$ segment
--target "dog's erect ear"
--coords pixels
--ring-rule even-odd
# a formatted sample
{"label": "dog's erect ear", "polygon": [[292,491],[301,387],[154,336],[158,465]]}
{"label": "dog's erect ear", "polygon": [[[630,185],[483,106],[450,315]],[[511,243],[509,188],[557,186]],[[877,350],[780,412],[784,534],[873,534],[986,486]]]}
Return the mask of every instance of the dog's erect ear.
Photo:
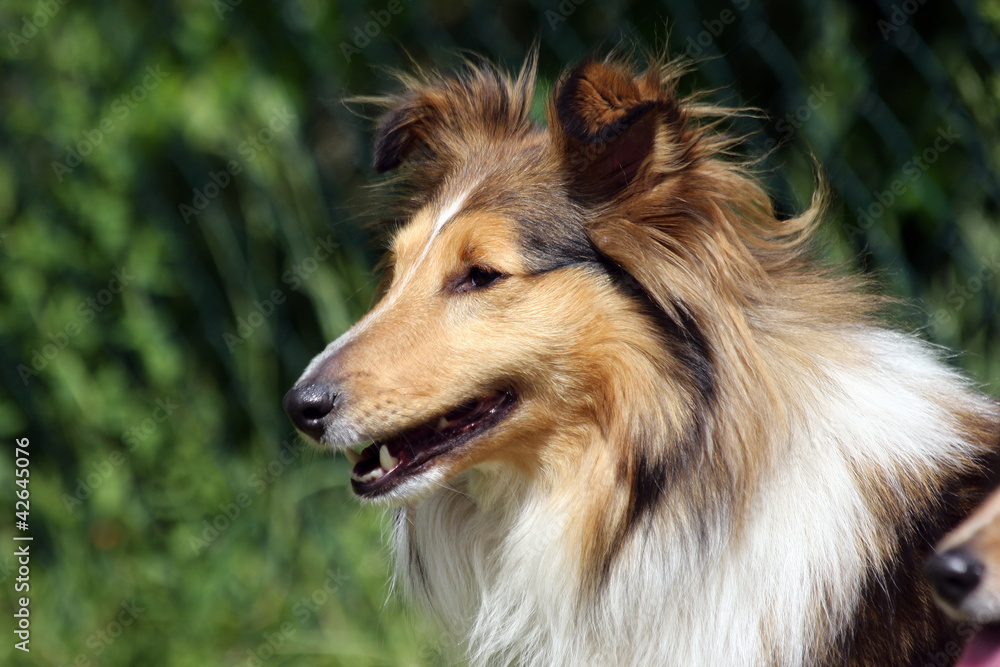
{"label": "dog's erect ear", "polygon": [[382,173],[396,168],[403,162],[412,150],[419,137],[421,122],[424,114],[418,106],[413,104],[409,104],[392,111],[381,120],[376,133],[374,155],[374,167],[377,172]]}
{"label": "dog's erect ear", "polygon": [[647,75],[637,78],[622,65],[589,61],[576,67],[563,76],[557,86],[548,110],[549,124],[555,142],[561,152],[573,194],[585,200],[606,200],[614,197],[639,178],[654,149],[659,128],[678,114],[675,100],[663,90],[659,74],[652,69]]}
{"label": "dog's erect ear", "polygon": [[429,148],[428,140],[432,130],[435,117],[440,121],[445,110],[440,108],[435,115],[435,106],[440,107],[444,101],[426,92],[419,92],[410,98],[401,100],[397,106],[388,112],[379,122],[375,136],[374,167],[380,174],[392,170],[400,166],[417,146]]}
{"label": "dog's erect ear", "polygon": [[[534,92],[534,81],[537,52],[531,51],[518,75],[514,79],[488,63],[467,62],[464,70],[455,74],[430,78],[401,77],[405,86],[403,94],[381,98],[367,98],[388,109],[376,128],[374,166],[379,173],[393,170],[407,162],[418,160],[432,172],[445,168],[448,160],[461,157],[473,147],[491,143],[503,143],[522,136],[533,129],[530,113]],[[421,177],[426,182],[429,175],[425,173]]]}

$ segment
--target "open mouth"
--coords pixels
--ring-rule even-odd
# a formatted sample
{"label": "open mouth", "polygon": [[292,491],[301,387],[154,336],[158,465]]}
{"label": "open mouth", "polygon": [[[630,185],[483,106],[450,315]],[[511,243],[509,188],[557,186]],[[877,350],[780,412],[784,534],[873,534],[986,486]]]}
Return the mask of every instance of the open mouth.
{"label": "open mouth", "polygon": [[408,477],[425,469],[433,459],[470,441],[497,425],[511,412],[517,401],[512,393],[503,391],[484,397],[467,401],[441,416],[388,438],[374,442],[359,453],[347,449],[347,457],[355,464],[351,472],[352,488],[361,497],[374,497],[386,493]]}
{"label": "open mouth", "polygon": [[1000,667],[1000,624],[988,624],[980,629],[975,633],[958,663],[956,667]]}

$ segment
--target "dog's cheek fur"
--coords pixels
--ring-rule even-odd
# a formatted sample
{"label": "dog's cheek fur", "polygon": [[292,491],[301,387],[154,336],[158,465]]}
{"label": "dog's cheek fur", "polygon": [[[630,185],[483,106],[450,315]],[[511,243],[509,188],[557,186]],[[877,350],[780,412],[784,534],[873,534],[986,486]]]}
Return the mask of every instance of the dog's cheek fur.
{"label": "dog's cheek fur", "polygon": [[[469,454],[479,461],[489,460],[523,468],[526,460],[547,486],[585,477],[612,489],[621,487],[616,466],[596,466],[592,473],[582,469],[593,456],[620,456],[622,452],[588,452],[604,441],[590,443],[578,437],[580,424],[591,424],[604,433],[634,428],[629,414],[621,410],[621,398],[658,390],[658,395],[646,395],[647,406],[679,405],[688,399],[688,392],[678,387],[624,387],[620,372],[622,365],[669,367],[680,378],[686,370],[654,345],[657,334],[641,303],[624,296],[619,286],[597,265],[582,264],[514,279],[504,288],[516,293],[508,301],[479,320],[479,334],[472,340],[452,341],[461,350],[468,347],[477,364],[500,377],[509,378],[522,403],[521,415],[513,417],[508,437],[489,439]],[[597,498],[593,503],[599,507],[604,500]],[[572,437],[560,437],[559,433],[572,433]]]}

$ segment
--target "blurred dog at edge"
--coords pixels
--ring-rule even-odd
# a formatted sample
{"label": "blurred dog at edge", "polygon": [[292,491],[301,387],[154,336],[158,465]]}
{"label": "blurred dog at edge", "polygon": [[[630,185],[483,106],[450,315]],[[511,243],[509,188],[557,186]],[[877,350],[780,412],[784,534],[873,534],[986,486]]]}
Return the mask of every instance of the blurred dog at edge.
{"label": "blurred dog at edge", "polygon": [[959,622],[960,636],[973,636],[959,663],[960,667],[1000,667],[1000,490],[993,493],[970,517],[942,540],[927,566],[927,574],[933,585],[935,595],[940,605]]}
{"label": "blurred dog at edge", "polygon": [[351,458],[354,493],[391,509],[397,580],[415,603],[438,619],[470,664],[543,666],[664,665],[864,665],[874,667],[923,665],[960,633],[937,608],[922,571],[933,545],[983,498],[986,462],[997,449],[1000,410],[915,337],[888,329],[879,318],[884,304],[862,280],[814,261],[812,233],[825,213],[821,194],[799,217],[781,221],[725,125],[737,112],[677,96],[678,65],[653,60],[641,71],[624,56],[588,60],[564,71],[546,104],[544,125],[532,119],[536,56],[515,75],[472,62],[454,74],[400,75],[401,91],[369,100],[385,110],[377,127],[374,163],[398,202],[386,265],[387,289],[371,311],[311,361],[283,404],[302,433]]}

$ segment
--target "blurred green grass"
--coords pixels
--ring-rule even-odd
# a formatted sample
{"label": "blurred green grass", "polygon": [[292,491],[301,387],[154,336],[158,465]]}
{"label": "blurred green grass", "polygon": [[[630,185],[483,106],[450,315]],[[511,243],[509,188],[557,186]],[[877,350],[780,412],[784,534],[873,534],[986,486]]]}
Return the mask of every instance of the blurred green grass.
{"label": "blurred green grass", "polygon": [[[280,408],[280,398],[311,358],[371,305],[379,246],[362,222],[378,215],[368,194],[370,123],[340,102],[346,94],[383,92],[391,83],[380,67],[455,62],[454,49],[469,48],[516,67],[535,36],[541,42],[543,83],[597,45],[623,39],[656,49],[669,30],[674,53],[695,39],[702,62],[685,86],[717,88],[712,100],[761,106],[772,118],[738,130],[757,133],[752,151],[776,145],[765,176],[786,213],[809,201],[816,155],[840,198],[825,232],[830,258],[860,263],[917,305],[906,313],[908,326],[961,353],[955,361],[991,392],[1000,393],[1000,263],[997,110],[1000,94],[997,2],[925,4],[887,37],[879,26],[894,5],[808,2],[798,8],[744,2],[522,3],[405,2],[384,26],[387,3],[328,4],[312,0],[259,4],[237,2],[84,3],[12,0],[0,8],[2,79],[0,90],[0,442],[0,488],[13,489],[13,440],[31,438],[31,654],[25,655],[0,642],[0,663],[48,665],[443,665],[438,640],[389,595],[388,562],[378,513],[351,498],[345,461],[301,448]],[[961,137],[912,181],[902,169],[950,124]],[[15,604],[13,547],[0,550],[1,610],[9,619]],[[902,178],[907,188],[868,225],[859,215]],[[0,541],[12,545],[13,519],[0,523]],[[827,86],[829,100],[809,105],[814,87]]]}

